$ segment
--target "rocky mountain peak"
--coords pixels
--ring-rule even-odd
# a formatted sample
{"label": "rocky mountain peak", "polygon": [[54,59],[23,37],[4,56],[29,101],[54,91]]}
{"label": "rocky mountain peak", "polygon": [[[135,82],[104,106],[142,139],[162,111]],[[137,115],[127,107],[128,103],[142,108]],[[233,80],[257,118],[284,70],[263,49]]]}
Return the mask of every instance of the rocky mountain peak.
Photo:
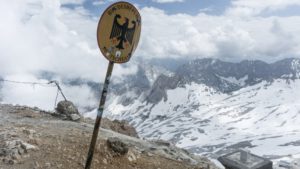
{"label": "rocky mountain peak", "polygon": [[263,81],[271,82],[277,79],[281,79],[292,80],[300,78],[300,59],[291,58],[282,60],[272,63],[268,63],[258,60],[246,60],[239,62],[228,62],[217,59],[205,58],[207,59],[199,59],[191,61],[181,66],[175,71],[174,75],[170,76],[160,75],[154,83],[149,95],[148,102],[155,103],[159,102],[162,98],[166,98],[166,90],[171,89],[178,87],[183,87],[188,84],[194,83],[199,84],[203,84],[216,90],[223,93],[229,93],[240,89],[247,86],[251,86],[259,83]]}

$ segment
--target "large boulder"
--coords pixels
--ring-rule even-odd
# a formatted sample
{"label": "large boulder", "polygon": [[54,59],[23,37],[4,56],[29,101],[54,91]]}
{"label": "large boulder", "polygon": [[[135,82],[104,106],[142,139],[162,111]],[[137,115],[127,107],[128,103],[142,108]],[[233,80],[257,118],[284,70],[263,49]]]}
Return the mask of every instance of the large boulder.
{"label": "large boulder", "polygon": [[57,111],[62,114],[68,115],[75,114],[79,114],[79,112],[77,108],[72,102],[68,101],[60,101],[57,106]]}
{"label": "large boulder", "polygon": [[63,117],[68,120],[76,121],[80,120],[81,117],[77,108],[72,102],[68,101],[60,101],[57,106],[56,111],[57,109],[57,113],[58,113]]}

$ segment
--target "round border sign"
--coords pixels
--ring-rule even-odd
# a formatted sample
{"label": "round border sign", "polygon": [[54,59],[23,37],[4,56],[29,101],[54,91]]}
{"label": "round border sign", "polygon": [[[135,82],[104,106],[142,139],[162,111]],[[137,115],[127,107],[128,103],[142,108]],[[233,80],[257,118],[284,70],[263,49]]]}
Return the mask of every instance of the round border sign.
{"label": "round border sign", "polygon": [[97,39],[100,50],[105,57],[110,61],[117,63],[124,63],[129,61],[137,46],[139,41],[141,30],[141,17],[137,9],[130,3],[121,1],[111,5],[104,11],[98,24],[97,35]]}

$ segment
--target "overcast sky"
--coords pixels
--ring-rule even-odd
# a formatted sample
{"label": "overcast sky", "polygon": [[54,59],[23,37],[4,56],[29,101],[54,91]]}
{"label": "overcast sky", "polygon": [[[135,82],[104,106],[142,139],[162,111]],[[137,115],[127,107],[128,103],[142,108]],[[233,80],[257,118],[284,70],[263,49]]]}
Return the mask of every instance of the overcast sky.
{"label": "overcast sky", "polygon": [[[258,59],[270,62],[289,57],[300,57],[300,0],[128,0],[139,8],[142,18],[142,31],[140,43],[133,57],[145,59],[156,58],[217,58],[228,61],[238,61],[246,59]],[[35,75],[42,71],[50,71],[58,74],[59,78],[73,78],[77,77],[99,82],[105,73],[107,62],[98,50],[96,39],[96,32],[98,20],[105,8],[116,0],[0,0],[0,77],[15,79],[37,79]],[[119,76],[136,71],[136,65],[128,63],[127,66],[115,66],[114,75]]]}
{"label": "overcast sky", "polygon": [[[128,0],[138,7],[142,15],[143,24],[140,44],[134,56],[145,59],[154,58],[199,58],[210,57],[233,61],[237,61],[245,59],[258,59],[272,62],[276,60],[288,57],[300,57],[300,0],[180,0]],[[101,55],[97,46],[96,37],[97,22],[104,9],[116,0],[12,0],[8,1],[2,0],[0,4],[0,15],[1,19],[0,34],[0,62],[1,66],[0,71],[1,76],[17,73],[35,72],[42,70],[51,71],[68,76],[77,76],[95,80],[95,72],[101,71],[106,65],[106,61]],[[125,71],[120,68],[120,73]]]}

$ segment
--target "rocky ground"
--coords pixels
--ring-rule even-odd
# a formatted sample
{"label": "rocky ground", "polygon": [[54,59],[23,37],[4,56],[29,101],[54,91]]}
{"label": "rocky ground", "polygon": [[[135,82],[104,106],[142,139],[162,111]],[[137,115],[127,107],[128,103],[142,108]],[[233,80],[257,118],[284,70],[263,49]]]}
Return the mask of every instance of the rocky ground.
{"label": "rocky ground", "polygon": [[[70,119],[63,117],[52,112],[46,112],[36,108],[31,108],[20,106],[4,105],[0,105],[0,169],[45,169],[49,168],[76,169],[84,168],[84,166],[93,128],[93,120],[74,117],[75,121],[69,121]],[[138,139],[135,130],[125,122],[116,121],[112,122],[107,119],[102,123],[107,129],[101,129],[95,152],[92,168],[97,169],[170,169],[217,169],[208,159],[192,155],[185,151],[163,141],[147,141]],[[114,130],[123,133],[121,134],[111,131]],[[131,136],[122,135],[124,134],[130,135]]]}

